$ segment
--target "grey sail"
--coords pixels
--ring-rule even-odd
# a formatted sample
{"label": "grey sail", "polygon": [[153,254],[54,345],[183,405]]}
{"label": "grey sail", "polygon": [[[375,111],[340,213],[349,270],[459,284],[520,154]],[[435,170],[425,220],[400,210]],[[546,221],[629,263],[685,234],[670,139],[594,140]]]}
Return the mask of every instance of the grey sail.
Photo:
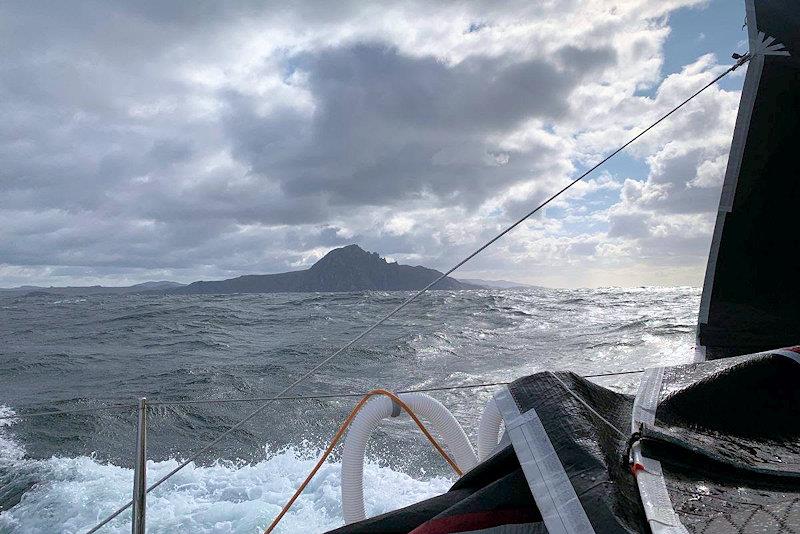
{"label": "grey sail", "polygon": [[715,359],[796,344],[800,325],[800,308],[796,299],[800,294],[800,238],[797,209],[800,204],[800,3],[796,0],[747,0],[746,7],[750,51],[752,58],[748,65],[713,237],[702,296],[698,329],[698,344],[702,358]]}

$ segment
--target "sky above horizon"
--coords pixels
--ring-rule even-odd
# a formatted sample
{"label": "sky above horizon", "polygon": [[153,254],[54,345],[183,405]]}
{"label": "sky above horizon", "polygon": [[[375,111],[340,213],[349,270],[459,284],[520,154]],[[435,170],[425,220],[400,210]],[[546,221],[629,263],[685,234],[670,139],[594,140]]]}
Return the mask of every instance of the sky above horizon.
{"label": "sky above horizon", "polygon": [[[151,280],[194,281],[307,268],[332,248],[353,243],[401,262],[445,270],[730,66],[730,53],[747,51],[743,1],[707,0],[392,2],[296,2],[281,6],[252,2],[19,2],[0,4],[0,110],[0,288],[22,285],[125,285]],[[741,68],[456,273],[457,277],[507,280],[556,287],[667,285],[701,286],[743,78]]]}

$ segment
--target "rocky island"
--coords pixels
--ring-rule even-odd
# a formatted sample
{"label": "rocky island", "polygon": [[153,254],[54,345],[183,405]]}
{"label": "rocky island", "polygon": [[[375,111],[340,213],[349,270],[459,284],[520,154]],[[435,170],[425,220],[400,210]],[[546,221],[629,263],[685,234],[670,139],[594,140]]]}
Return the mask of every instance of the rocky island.
{"label": "rocky island", "polygon": [[[247,275],[220,281],[200,281],[168,290],[169,293],[180,294],[258,293],[267,292],[337,292],[379,290],[387,291],[402,290],[420,290],[441,275],[440,271],[420,266],[401,265],[395,262],[388,262],[376,253],[366,251],[357,245],[353,244],[332,250],[308,269],[277,274]],[[436,284],[432,289],[447,290],[480,289],[479,285],[462,282],[448,276]]]}

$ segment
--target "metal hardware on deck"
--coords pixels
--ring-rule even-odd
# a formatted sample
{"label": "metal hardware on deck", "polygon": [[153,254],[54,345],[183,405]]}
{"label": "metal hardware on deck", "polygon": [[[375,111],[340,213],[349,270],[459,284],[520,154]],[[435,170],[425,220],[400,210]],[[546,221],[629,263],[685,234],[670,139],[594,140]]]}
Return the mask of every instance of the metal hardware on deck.
{"label": "metal hardware on deck", "polygon": [[139,401],[138,421],[136,441],[136,451],[134,475],[132,519],[132,534],[145,534],[145,516],[147,485],[146,478],[147,416],[147,403],[146,398],[142,397]]}

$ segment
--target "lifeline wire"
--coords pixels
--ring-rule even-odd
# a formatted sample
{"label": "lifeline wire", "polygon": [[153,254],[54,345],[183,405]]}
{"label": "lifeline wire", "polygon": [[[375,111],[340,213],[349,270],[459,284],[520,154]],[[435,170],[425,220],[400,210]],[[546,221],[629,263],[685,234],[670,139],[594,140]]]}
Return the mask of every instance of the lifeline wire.
{"label": "lifeline wire", "polygon": [[[148,401],[148,406],[163,406],[184,405],[206,403],[220,404],[272,400],[307,400],[361,397],[369,392],[364,392],[294,396],[218,399],[175,401]],[[423,393],[481,388],[508,385],[509,381],[499,381],[464,385],[409,389],[395,391],[399,394],[410,393]],[[584,375],[580,375],[584,378],[591,378],[615,376],[642,373],[644,369],[631,370]]]}
{"label": "lifeline wire", "polygon": [[[292,401],[315,400],[360,397],[368,393],[364,392],[350,392],[310,395],[270,397],[252,397],[238,398],[179,400],[174,401],[162,400],[148,401],[148,407],[159,406],[174,406],[200,404],[214,404],[237,403],[268,401]],[[139,404],[131,403],[86,408],[59,410],[0,416],[0,420],[13,420],[56,415],[65,415],[137,408]],[[506,385],[511,383],[507,381],[481,383],[400,390],[396,393],[422,393],[482,388]],[[584,378],[606,377],[642,373],[644,369],[631,370],[584,375],[580,375]]]}
{"label": "lifeline wire", "polygon": [[[191,455],[184,461],[146,489],[148,493],[203,454],[211,449],[229,434],[236,430],[259,414],[276,400],[313,375],[323,366],[359,341],[411,303],[437,283],[442,280],[532,216],[595,170],[641,137],[732,71],[750,60],[752,56],[748,53],[741,57],[737,62],[660,118],[543,202],[516,221],[433,281],[417,292],[332,354],[322,360],[270,399],[247,416],[221,433],[218,437]],[[131,500],[85,534],[90,534],[96,531],[132,505]]]}

